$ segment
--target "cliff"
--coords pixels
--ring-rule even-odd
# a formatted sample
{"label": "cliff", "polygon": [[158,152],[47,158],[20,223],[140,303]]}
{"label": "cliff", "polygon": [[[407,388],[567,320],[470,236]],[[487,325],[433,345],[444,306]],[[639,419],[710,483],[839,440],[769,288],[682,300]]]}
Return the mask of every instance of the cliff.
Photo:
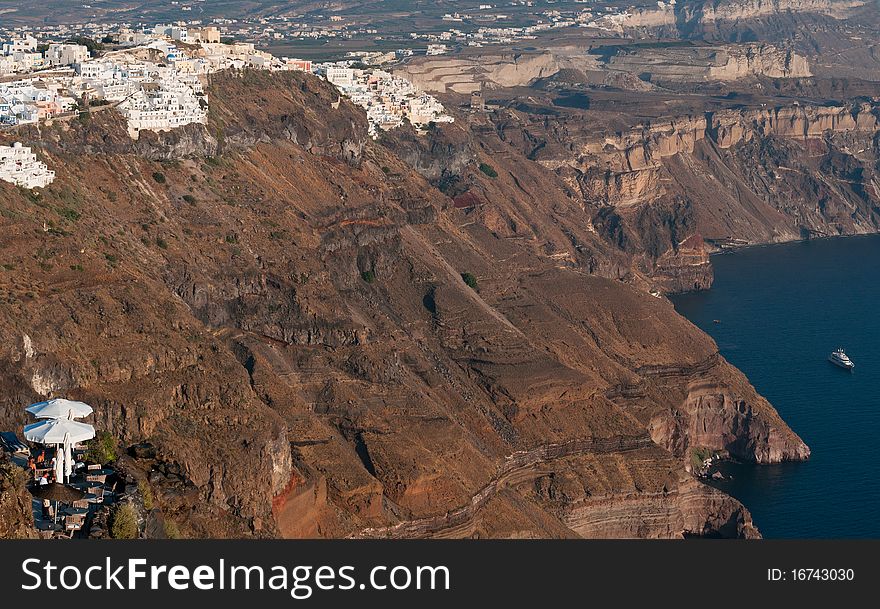
{"label": "cliff", "polygon": [[[1,184],[0,356],[0,428],[14,429],[25,422],[21,405],[58,393],[93,404],[98,428],[113,433],[126,452],[126,472],[149,479],[160,515],[179,524],[184,536],[466,536],[518,537],[611,536],[678,537],[689,535],[754,536],[747,510],[736,501],[704,487],[686,472],[690,448],[709,445],[759,463],[805,458],[809,450],[698,329],[677,315],[667,300],[650,296],[646,250],[605,239],[613,227],[585,222],[583,198],[565,179],[516,151],[485,116],[436,127],[425,137],[403,128],[374,142],[367,137],[363,114],[312,75],[248,72],[216,74],[209,86],[210,124],[126,143],[123,123],[111,112],[8,134],[33,146],[58,174],[53,185],[36,193]],[[659,150],[672,149],[679,137],[666,128],[657,134]],[[680,250],[700,259],[702,243],[684,240]],[[476,288],[462,280],[462,272],[476,278]],[[645,168],[659,162],[646,152]]]}
{"label": "cliff", "polygon": [[843,19],[850,16],[854,10],[867,4],[862,0],[716,0],[684,3],[666,3],[662,6],[646,8],[635,8],[628,10],[626,17],[619,22],[622,29],[659,29],[684,35],[712,32],[715,28],[738,22],[753,22],[765,19],[796,14],[827,16],[834,19]]}
{"label": "cliff", "polygon": [[781,242],[814,236],[876,232],[880,226],[880,192],[877,185],[879,119],[877,104],[859,101],[848,104],[820,106],[753,107],[658,119],[621,131],[599,133],[583,128],[575,117],[540,118],[506,113],[493,118],[506,139],[558,174],[582,198],[585,206],[584,222],[595,228],[609,243],[634,256],[644,255],[643,266],[660,290],[675,291],[706,288],[712,282],[707,253],[734,244]]}
{"label": "cliff", "polygon": [[557,58],[550,52],[530,52],[528,53],[490,53],[449,57],[445,56],[421,58],[408,62],[399,69],[401,75],[426,92],[467,94],[484,88],[489,89],[507,87],[525,86],[556,73],[559,69]]}
{"label": "cliff", "polygon": [[651,47],[647,48],[636,46],[624,49],[611,57],[607,64],[607,69],[626,72],[655,83],[683,83],[713,81],[725,82],[760,76],[772,78],[801,78],[812,76],[807,57],[790,50],[784,50],[768,44],[743,44],[745,45]]}

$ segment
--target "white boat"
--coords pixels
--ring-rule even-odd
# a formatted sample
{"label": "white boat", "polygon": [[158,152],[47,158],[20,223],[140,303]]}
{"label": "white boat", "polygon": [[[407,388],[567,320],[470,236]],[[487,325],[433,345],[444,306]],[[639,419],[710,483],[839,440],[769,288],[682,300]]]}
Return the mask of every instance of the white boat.
{"label": "white boat", "polygon": [[851,371],[855,365],[845,353],[843,348],[837,348],[829,357],[829,361],[838,366]]}

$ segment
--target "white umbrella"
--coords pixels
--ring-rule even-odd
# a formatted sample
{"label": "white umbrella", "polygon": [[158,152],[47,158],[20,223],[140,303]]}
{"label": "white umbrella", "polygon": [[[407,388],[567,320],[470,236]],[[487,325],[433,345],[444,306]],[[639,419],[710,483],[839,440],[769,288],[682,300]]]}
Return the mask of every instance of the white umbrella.
{"label": "white umbrella", "polygon": [[64,469],[65,465],[64,456],[64,452],[63,447],[59,446],[56,450],[55,459],[55,480],[60,483],[64,481]]}
{"label": "white umbrella", "polygon": [[69,400],[61,398],[57,398],[46,401],[33,404],[25,410],[38,418],[47,418],[51,419],[66,418],[72,419],[85,417],[92,413],[93,409],[89,405],[82,402]]}
{"label": "white umbrella", "polygon": [[67,435],[69,442],[74,443],[86,441],[95,437],[95,428],[91,425],[66,419],[49,419],[25,426],[24,431],[25,438],[30,441],[45,444],[63,444]]}

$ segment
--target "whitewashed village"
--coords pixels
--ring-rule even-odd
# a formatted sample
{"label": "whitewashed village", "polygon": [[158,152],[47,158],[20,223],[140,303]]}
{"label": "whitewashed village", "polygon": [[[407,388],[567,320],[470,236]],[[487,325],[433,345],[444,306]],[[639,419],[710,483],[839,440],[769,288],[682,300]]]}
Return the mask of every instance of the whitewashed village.
{"label": "whitewashed village", "polygon": [[[129,135],[136,140],[141,131],[167,131],[193,123],[207,123],[208,100],[203,88],[207,75],[225,69],[299,70],[313,73],[325,78],[366,112],[371,137],[377,138],[381,131],[393,129],[408,121],[419,129],[432,123],[453,121],[439,101],[416,88],[409,81],[376,68],[366,67],[351,60],[314,64],[310,61],[277,57],[255,48],[254,43],[221,41],[219,29],[213,26],[158,25],[141,31],[123,29],[115,35],[121,47],[94,57],[86,45],[70,42],[44,42],[27,33],[0,46],[0,129],[36,123],[74,114],[85,108],[108,105],[126,117]],[[27,147],[17,144],[0,147],[0,179],[28,189],[46,187],[54,178],[54,172]]]}

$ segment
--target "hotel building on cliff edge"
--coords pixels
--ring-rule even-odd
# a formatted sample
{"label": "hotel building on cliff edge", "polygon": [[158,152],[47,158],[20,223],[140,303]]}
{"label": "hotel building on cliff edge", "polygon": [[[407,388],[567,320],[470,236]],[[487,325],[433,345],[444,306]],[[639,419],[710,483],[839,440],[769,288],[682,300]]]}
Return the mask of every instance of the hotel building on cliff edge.
{"label": "hotel building on cliff edge", "polygon": [[30,189],[45,187],[54,180],[55,172],[49,169],[47,165],[39,160],[29,147],[26,147],[17,142],[11,146],[0,146],[0,180],[13,183],[21,187]]}

